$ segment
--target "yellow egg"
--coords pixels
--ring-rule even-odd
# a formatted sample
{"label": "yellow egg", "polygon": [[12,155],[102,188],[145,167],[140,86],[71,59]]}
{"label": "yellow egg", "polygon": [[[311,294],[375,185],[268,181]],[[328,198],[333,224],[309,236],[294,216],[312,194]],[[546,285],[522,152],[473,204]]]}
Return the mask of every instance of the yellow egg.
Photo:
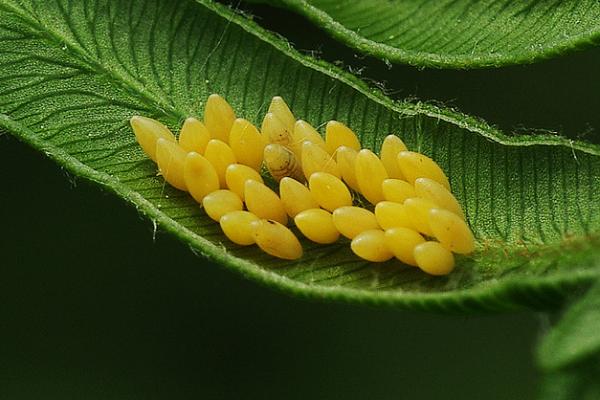
{"label": "yellow egg", "polygon": [[191,117],[185,120],[180,132],[178,141],[181,148],[188,152],[197,152],[195,153],[203,154],[209,141],[211,138],[208,130],[203,123],[195,118]]}
{"label": "yellow egg", "polygon": [[195,152],[191,152],[187,154],[184,165],[184,177],[187,188],[189,192],[198,203],[202,203],[202,201],[206,195],[218,190],[220,186],[217,173],[212,164],[201,155]]}
{"label": "yellow egg", "polygon": [[406,181],[398,179],[385,179],[382,184],[382,190],[385,200],[395,202],[402,203],[408,198],[417,197],[414,187]]}
{"label": "yellow egg", "polygon": [[172,186],[180,190],[186,191],[187,189],[184,178],[184,164],[187,153],[175,142],[168,141],[162,138],[158,138],[156,146],[156,155],[158,167],[164,179]]}
{"label": "yellow egg", "polygon": [[312,196],[321,207],[329,211],[333,211],[340,207],[352,205],[352,197],[346,185],[337,177],[325,172],[316,172],[311,175],[309,181],[309,186]]}
{"label": "yellow egg", "polygon": [[290,110],[288,106],[282,97],[276,96],[273,97],[269,107],[268,112],[273,114],[285,125],[289,132],[293,132],[294,126],[296,120],[293,114]]}
{"label": "yellow egg", "polygon": [[387,172],[381,160],[371,151],[367,149],[364,149],[358,152],[355,163],[355,170],[357,182],[361,193],[367,200],[373,204],[376,204],[384,199],[382,189],[382,184],[384,180],[388,178]]}
{"label": "yellow egg", "polygon": [[244,195],[247,209],[256,215],[260,218],[274,220],[283,224],[287,224],[287,214],[279,196],[263,183],[252,180],[247,180],[245,184],[245,191]]}
{"label": "yellow egg", "polygon": [[428,178],[417,178],[414,185],[415,192],[417,196],[431,200],[441,208],[445,209],[454,213],[464,219],[465,217],[460,205],[452,193],[442,185],[435,181]]}
{"label": "yellow egg", "polygon": [[293,142],[292,138],[292,134],[281,120],[276,116],[272,113],[267,113],[264,118],[261,128],[261,132],[267,143],[271,143],[278,144],[285,146],[289,146]]}
{"label": "yellow egg", "polygon": [[413,266],[418,266],[414,257],[414,250],[416,246],[426,241],[419,233],[412,229],[401,227],[392,228],[385,231],[385,241],[388,248],[394,255],[398,259],[404,263]]}
{"label": "yellow egg", "polygon": [[266,143],[265,139],[254,125],[245,119],[239,118],[234,121],[229,136],[229,144],[233,152],[238,163],[246,165],[260,172],[263,160],[263,153]]}
{"label": "yellow egg", "polygon": [[225,214],[220,218],[219,222],[222,230],[229,240],[239,245],[245,246],[255,244],[252,223],[259,220],[259,218],[250,212],[244,211],[232,211]]}
{"label": "yellow egg", "polygon": [[137,141],[140,145],[143,151],[156,163],[156,144],[158,139],[161,138],[171,142],[176,142],[176,138],[168,128],[160,122],[150,118],[138,116],[135,116],[130,119],[130,124],[134,132]]}
{"label": "yellow egg", "polygon": [[305,210],[296,215],[294,219],[296,225],[305,237],[314,242],[322,244],[328,244],[336,242],[339,237],[339,233],[333,223],[331,213],[319,208],[315,208]]}
{"label": "yellow egg", "polygon": [[203,206],[205,211],[210,218],[218,222],[220,221],[221,217],[230,212],[243,210],[243,204],[241,199],[233,192],[229,190],[217,190],[205,196],[202,201]]}
{"label": "yellow egg", "polygon": [[294,233],[285,226],[276,221],[272,220],[261,219],[252,223],[254,242],[265,252],[276,257],[289,260],[294,260],[302,257],[303,252],[302,247]]}
{"label": "yellow egg", "polygon": [[217,173],[221,187],[226,187],[226,178],[225,174],[228,166],[237,162],[234,154],[230,147],[225,142],[215,139],[211,139],[208,143],[205,151],[204,156],[213,166]]}
{"label": "yellow egg", "polygon": [[436,239],[447,249],[455,253],[464,254],[468,254],[474,251],[475,241],[472,233],[465,221],[454,213],[446,210],[434,208],[429,211],[429,224]]}
{"label": "yellow egg", "polygon": [[393,258],[393,254],[387,247],[385,243],[385,236],[383,231],[374,229],[375,230],[368,230],[361,233],[352,239],[351,246],[352,251],[359,257],[372,262],[383,262]]}
{"label": "yellow egg", "polygon": [[315,128],[307,122],[302,120],[297,120],[294,126],[293,135],[293,142],[290,148],[299,156],[301,156],[302,150],[302,145],[306,140],[318,146],[324,150],[326,150],[326,146],[325,142],[321,136]]}
{"label": "yellow egg", "polygon": [[419,232],[431,237],[435,236],[434,235],[429,223],[429,210],[433,208],[438,208],[437,204],[427,199],[417,197],[408,199],[403,203],[412,224]]}
{"label": "yellow egg", "polygon": [[414,185],[416,179],[422,177],[429,178],[443,185],[446,189],[450,190],[450,185],[448,179],[443,171],[435,161],[424,155],[419,153],[407,151],[403,151],[399,153],[397,158],[400,169],[407,182]]}
{"label": "yellow egg", "polygon": [[299,181],[305,181],[305,179],[302,167],[297,156],[289,149],[283,145],[275,144],[269,144],[264,149],[264,162],[267,169],[274,179],[278,181],[285,177],[290,177]]}
{"label": "yellow egg", "polygon": [[445,248],[438,242],[429,241],[417,245],[414,250],[414,257],[418,267],[428,274],[438,276],[447,275],[453,270],[455,265],[454,261],[454,257],[450,251]]}
{"label": "yellow egg", "polygon": [[245,182],[248,180],[254,180],[263,183],[263,180],[261,176],[257,171],[250,167],[245,165],[239,164],[232,164],[227,167],[226,172],[226,181],[227,187],[239,196],[244,201]]}
{"label": "yellow egg", "polygon": [[384,201],[377,204],[375,208],[375,216],[381,228],[385,230],[397,227],[403,227],[413,229],[415,228],[405,206],[402,204],[388,201]]}
{"label": "yellow egg", "polygon": [[236,117],[234,111],[227,101],[217,94],[213,94],[208,97],[205,107],[204,116],[204,124],[210,133],[211,138],[220,140],[228,144],[229,135],[231,128]]}
{"label": "yellow egg", "polygon": [[358,152],[350,147],[342,146],[338,148],[336,153],[337,163],[339,169],[342,177],[346,184],[356,192],[361,192],[356,178],[355,166],[355,162],[356,158]]}
{"label": "yellow egg", "polygon": [[405,179],[398,164],[397,158],[399,153],[407,150],[407,148],[402,140],[398,137],[394,135],[388,135],[384,140],[380,152],[380,158],[385,167],[389,177],[397,179]]}
{"label": "yellow egg", "polygon": [[344,236],[350,239],[352,239],[362,232],[380,228],[374,213],[364,208],[353,206],[347,206],[335,209],[332,216],[334,225],[339,232]]}
{"label": "yellow egg", "polygon": [[339,169],[336,162],[333,157],[320,147],[309,141],[305,141],[302,146],[302,152],[301,161],[304,174],[307,180],[308,180],[313,173],[318,172],[326,172],[340,178],[341,176]]}
{"label": "yellow egg", "polygon": [[280,182],[279,191],[281,200],[288,215],[293,218],[301,212],[308,209],[319,208],[318,204],[314,199],[309,189],[305,185],[290,177],[284,177]]}
{"label": "yellow egg", "polygon": [[357,151],[361,149],[360,141],[358,139],[356,135],[352,130],[342,123],[334,120],[327,122],[326,129],[326,136],[325,141],[326,145],[326,149],[330,154],[334,154],[339,147],[344,146],[351,148]]}

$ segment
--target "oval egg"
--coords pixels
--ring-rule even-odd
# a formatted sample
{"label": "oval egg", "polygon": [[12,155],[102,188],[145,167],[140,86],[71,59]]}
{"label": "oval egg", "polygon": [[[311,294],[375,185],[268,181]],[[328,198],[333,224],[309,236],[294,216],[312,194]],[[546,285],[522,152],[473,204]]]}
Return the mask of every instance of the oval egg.
{"label": "oval egg", "polygon": [[244,195],[247,209],[262,219],[274,220],[282,224],[286,225],[288,220],[287,214],[283,204],[278,195],[263,183],[252,180],[247,180],[245,183],[245,191]]}
{"label": "oval egg", "polygon": [[414,188],[417,196],[428,199],[437,204],[441,208],[445,209],[454,213],[463,219],[465,218],[462,208],[452,193],[441,184],[429,178],[416,178]]}
{"label": "oval egg", "polygon": [[217,94],[213,94],[208,97],[205,107],[204,114],[204,124],[210,133],[211,138],[220,140],[223,142],[228,143],[229,133],[236,117],[232,108],[226,100]]}
{"label": "oval egg", "polygon": [[355,167],[356,157],[358,153],[357,151],[351,148],[344,146],[340,146],[342,147],[338,147],[336,154],[337,164],[341,174],[342,178],[347,185],[356,192],[360,192],[360,190],[356,177]]}
{"label": "oval egg", "polygon": [[172,186],[180,190],[186,191],[187,187],[185,183],[184,174],[184,165],[187,154],[176,142],[172,142],[159,137],[157,141],[156,155],[158,167],[164,179]]}
{"label": "oval egg", "polygon": [[263,136],[253,124],[243,118],[239,118],[234,121],[229,136],[229,145],[238,163],[243,164],[259,171],[262,165],[263,159],[263,154],[266,142]]}
{"label": "oval egg", "polygon": [[305,185],[290,177],[284,177],[280,182],[279,193],[280,191],[280,198],[288,215],[293,218],[302,211],[309,209],[319,208],[319,204],[314,199],[309,189]]}
{"label": "oval egg", "polygon": [[287,104],[282,97],[278,96],[274,96],[272,100],[268,109],[268,113],[272,113],[284,124],[286,128],[289,132],[293,132],[294,126],[296,120],[293,114]]}
{"label": "oval egg", "polygon": [[134,134],[138,143],[142,149],[150,159],[156,162],[156,144],[159,138],[161,138],[171,142],[176,142],[176,139],[172,132],[165,125],[154,119],[140,116],[133,116],[130,120],[130,124],[134,132]]}
{"label": "oval egg", "polygon": [[344,124],[340,122],[331,120],[327,123],[326,128],[326,138],[325,136],[326,149],[328,153],[333,155],[339,147],[344,146],[351,148],[357,151],[361,149],[360,141],[354,132]]}
{"label": "oval egg", "polygon": [[275,114],[271,113],[267,113],[264,118],[262,123],[261,130],[263,136],[268,143],[279,144],[285,146],[290,146],[292,142],[292,134],[285,125]]}
{"label": "oval egg", "polygon": [[261,176],[257,171],[250,167],[242,164],[232,164],[227,167],[226,172],[226,184],[228,188],[234,192],[244,201],[245,182],[248,180],[253,180],[258,182],[263,183],[263,180]]}
{"label": "oval egg", "polygon": [[382,201],[377,204],[375,208],[375,214],[377,221],[381,227],[381,228],[385,230],[397,227],[403,227],[413,229],[415,228],[404,204],[386,201]]}
{"label": "oval egg", "polygon": [[385,179],[382,184],[382,190],[385,201],[391,201],[395,202],[402,203],[408,198],[417,197],[414,186],[405,181],[398,179]]}
{"label": "oval egg", "polygon": [[381,160],[371,151],[367,149],[364,149],[358,152],[355,163],[355,167],[356,179],[362,195],[372,204],[376,204],[384,199],[382,189],[382,184],[384,180],[388,178],[387,172]]}
{"label": "oval egg", "polygon": [[425,242],[425,240],[421,234],[412,229],[401,227],[392,228],[385,231],[385,241],[388,248],[394,255],[398,259],[405,264],[413,266],[418,266],[414,257],[414,248],[418,245]]}
{"label": "oval egg", "polygon": [[184,179],[186,183],[186,187],[190,194],[198,203],[202,203],[203,198],[208,194],[218,190],[220,187],[219,178],[217,173],[212,164],[201,155],[195,152],[191,152],[187,154],[184,165]]}
{"label": "oval egg", "polygon": [[359,257],[372,262],[383,262],[392,259],[394,254],[390,251],[385,243],[385,238],[383,230],[368,230],[361,233],[352,239],[351,246],[351,250]]}
{"label": "oval egg", "polygon": [[290,260],[295,260],[302,257],[303,250],[301,245],[294,233],[285,226],[276,221],[262,219],[252,223],[253,235],[254,240],[261,250],[275,257]]}
{"label": "oval egg", "polygon": [[336,242],[339,237],[339,233],[333,223],[331,214],[325,210],[317,208],[304,210],[295,216],[294,220],[297,227],[305,237],[314,242],[322,244],[328,244]]}
{"label": "oval egg", "polygon": [[203,207],[208,216],[212,219],[218,222],[220,221],[221,217],[230,212],[243,210],[243,204],[241,199],[233,192],[229,190],[218,190],[205,196],[202,201]]}
{"label": "oval egg", "polygon": [[443,171],[435,161],[423,154],[409,151],[403,151],[398,154],[397,160],[400,169],[407,182],[414,185],[416,179],[422,177],[429,178],[443,185],[446,189],[450,190],[450,185],[448,179]]}
{"label": "oval egg", "polygon": [[187,152],[195,152],[200,154],[204,153],[208,143],[211,138],[208,130],[203,123],[195,118],[191,117],[186,119],[180,131],[178,141],[181,148]]}
{"label": "oval egg", "polygon": [[341,176],[339,169],[336,162],[333,157],[320,147],[312,142],[306,141],[302,144],[302,150],[301,163],[304,175],[307,180],[309,180],[311,175],[316,172],[325,172],[340,178]]}
{"label": "oval egg", "polygon": [[447,210],[432,208],[429,212],[429,224],[432,230],[434,237],[446,248],[454,253],[463,254],[468,254],[473,252],[475,247],[475,242],[474,237],[470,229],[464,220],[453,213]]}
{"label": "oval egg", "polygon": [[226,179],[226,170],[228,166],[237,162],[237,161],[233,152],[227,143],[217,139],[213,139],[208,142],[204,156],[213,166],[219,178],[220,186],[224,188],[227,186]]}
{"label": "oval egg", "polygon": [[219,221],[223,233],[234,243],[244,246],[251,245],[255,243],[252,223],[259,220],[257,216],[247,211],[231,211],[222,216]]}
{"label": "oval egg", "polygon": [[267,169],[271,175],[276,181],[280,181],[285,177],[290,177],[296,180],[304,182],[305,180],[303,170],[298,158],[291,150],[284,146],[277,144],[269,144],[264,149],[264,162]]}
{"label": "oval egg", "polygon": [[406,151],[407,148],[402,140],[398,137],[394,135],[388,135],[384,140],[380,152],[380,157],[390,178],[399,179],[403,179],[403,175],[398,164],[397,157],[401,151]]}
{"label": "oval egg", "polygon": [[374,213],[364,208],[352,206],[351,206],[337,208],[333,213],[333,222],[337,230],[344,236],[350,239],[367,230],[379,229],[379,225]]}
{"label": "oval egg", "polygon": [[317,130],[311,125],[307,122],[302,120],[297,120],[294,126],[293,137],[293,142],[290,148],[295,152],[297,156],[301,157],[302,149],[302,145],[306,140],[318,146],[324,150],[326,150],[326,146],[325,142]]}
{"label": "oval egg", "polygon": [[441,276],[449,274],[455,267],[454,257],[450,251],[445,248],[438,242],[429,241],[417,245],[414,250],[414,257],[419,268],[430,275]]}
{"label": "oval egg", "polygon": [[323,208],[329,211],[333,211],[338,208],[352,205],[352,197],[346,185],[338,178],[326,172],[316,172],[311,175],[309,181],[309,188],[312,195],[316,202]]}
{"label": "oval egg", "polygon": [[436,204],[427,199],[417,197],[407,199],[403,204],[412,224],[417,231],[428,236],[433,237],[434,235],[429,223],[429,210],[433,208],[437,208]]}

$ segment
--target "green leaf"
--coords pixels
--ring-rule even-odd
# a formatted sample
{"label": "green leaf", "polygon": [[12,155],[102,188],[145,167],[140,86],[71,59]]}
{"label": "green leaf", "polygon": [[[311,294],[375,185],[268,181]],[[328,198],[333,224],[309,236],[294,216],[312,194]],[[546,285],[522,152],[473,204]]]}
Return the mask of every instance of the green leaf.
{"label": "green leaf", "polygon": [[597,400],[600,396],[600,381],[597,379],[600,374],[600,357],[596,356],[586,361],[577,363],[566,368],[550,372],[543,376],[541,388],[540,392],[538,396],[538,400]]}
{"label": "green leaf", "polygon": [[468,69],[530,63],[596,44],[600,41],[600,3],[594,0],[570,1],[452,0],[430,1],[409,1],[370,0],[364,1],[312,0],[278,0],[276,4],[286,7],[303,15],[343,43],[363,53],[394,63],[403,63],[424,67]]}
{"label": "green leaf", "polygon": [[[123,198],[160,227],[189,244],[192,249],[252,279],[291,294],[324,299],[439,310],[505,309],[523,306],[546,307],[561,301],[565,294],[597,277],[600,265],[600,147],[549,136],[508,137],[480,121],[452,111],[418,103],[396,103],[338,68],[297,53],[285,42],[227,8],[209,1],[114,0],[68,1],[3,0],[0,4],[0,128],[42,151],[73,174],[95,182]],[[359,132],[363,145],[376,150],[388,132],[398,133],[410,147],[434,157],[448,174],[479,243],[474,255],[457,257],[457,270],[447,277],[435,278],[394,262],[375,265],[361,261],[352,254],[346,241],[325,247],[304,242],[305,255],[299,262],[286,262],[270,257],[253,247],[241,248],[230,243],[187,194],[171,188],[156,174],[156,167],[139,149],[127,121],[135,113],[156,118],[177,129],[187,115],[201,116],[204,100],[212,92],[223,94],[242,117],[259,122],[272,95],[283,95],[298,117],[317,125],[331,119],[343,121]]]}
{"label": "green leaf", "polygon": [[538,351],[538,360],[541,367],[547,370],[555,370],[564,368],[595,355],[600,357],[600,282],[597,282],[588,292],[566,311],[557,325],[553,327],[543,340]]}

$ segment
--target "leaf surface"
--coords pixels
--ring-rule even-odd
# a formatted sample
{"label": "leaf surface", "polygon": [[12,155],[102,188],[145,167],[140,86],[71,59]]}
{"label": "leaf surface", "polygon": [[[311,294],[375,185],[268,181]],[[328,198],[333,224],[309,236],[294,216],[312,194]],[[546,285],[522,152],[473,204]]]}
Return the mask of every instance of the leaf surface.
{"label": "leaf surface", "polygon": [[418,0],[400,1],[378,0],[355,1],[347,0],[278,0],[278,4],[304,15],[339,40],[361,52],[395,63],[404,63],[424,67],[468,69],[530,63],[595,44],[600,40],[600,3],[594,0],[572,1],[451,0],[429,1]]}
{"label": "leaf surface", "polygon": [[594,356],[598,357],[600,353],[600,282],[598,282],[583,296],[574,303],[565,313],[557,325],[550,330],[540,345],[538,356],[540,365],[543,369],[550,370],[564,369],[572,365]]}
{"label": "leaf surface", "polygon": [[548,372],[542,377],[542,384],[537,399],[540,400],[594,400],[600,398],[600,383],[598,379],[600,372],[600,357],[597,355],[587,360],[575,363],[565,368]]}
{"label": "leaf surface", "polygon": [[[286,42],[268,33],[249,20],[211,1],[111,0],[76,1],[4,0],[0,5],[0,128],[39,149],[73,174],[89,179],[116,193],[165,230],[189,244],[192,249],[255,280],[293,294],[319,298],[438,310],[504,309],[521,306],[546,307],[561,300],[563,294],[591,280],[600,268],[600,148],[551,136],[508,137],[480,121],[446,109],[420,104],[394,102],[333,66],[296,53]],[[356,259],[345,242],[325,247],[304,242],[305,256],[297,262],[286,262],[272,258],[253,247],[240,248],[228,242],[219,229],[187,194],[171,188],[156,174],[156,167],[140,150],[129,127],[128,118],[137,114],[157,118],[176,130],[187,116],[202,116],[203,102],[214,91],[229,100],[239,115],[255,122],[260,121],[272,96],[280,95],[288,100],[295,115],[318,126],[331,119],[343,121],[359,133],[363,146],[377,150],[386,134],[397,132],[410,147],[434,157],[448,174],[455,193],[464,208],[479,245],[473,256],[457,258],[457,270],[448,277],[434,278],[394,262],[373,265]]]}

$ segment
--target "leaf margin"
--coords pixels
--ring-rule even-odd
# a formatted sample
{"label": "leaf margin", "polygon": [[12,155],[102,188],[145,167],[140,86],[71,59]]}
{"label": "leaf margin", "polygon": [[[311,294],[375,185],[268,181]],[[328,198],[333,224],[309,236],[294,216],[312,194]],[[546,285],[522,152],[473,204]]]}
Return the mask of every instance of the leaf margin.
{"label": "leaf margin", "polygon": [[600,324],[600,316],[597,311],[597,307],[600,303],[600,280],[598,280],[584,293],[580,296],[576,297],[574,302],[567,308],[558,323],[548,331],[537,348],[537,362],[542,370],[547,371],[565,370],[577,364],[584,363],[587,359],[600,356],[600,335],[597,328]]}
{"label": "leaf margin", "polygon": [[578,51],[600,44],[600,26],[597,31],[586,35],[572,36],[569,41],[562,42],[560,45],[548,47],[541,51],[534,51],[509,60],[508,57],[496,55],[478,59],[458,56],[446,56],[439,54],[405,50],[366,38],[353,30],[346,27],[326,12],[304,0],[277,0],[273,2],[262,0],[247,0],[252,3],[262,3],[285,8],[305,17],[318,28],[325,31],[332,37],[347,46],[365,54],[383,61],[398,64],[406,64],[414,67],[425,68],[466,70],[471,69],[497,68],[516,65],[531,64]]}
{"label": "leaf margin", "polygon": [[[306,298],[398,307],[412,309],[449,312],[476,309],[490,311],[522,308],[526,304],[539,304],[549,300],[547,291],[554,295],[565,295],[572,290],[587,284],[600,273],[600,265],[592,270],[580,271],[576,274],[562,272],[546,277],[537,276],[532,279],[507,279],[495,285],[441,293],[406,293],[402,292],[386,293],[340,287],[317,287],[302,283],[267,270],[257,269],[239,258],[228,256],[221,247],[213,244],[188,229],[183,228],[142,196],[110,176],[86,166],[60,148],[44,142],[36,137],[34,132],[18,124],[5,115],[0,115],[0,128],[18,133],[17,137],[44,153],[63,167],[78,176],[98,184],[133,204],[139,212],[190,246],[192,250],[213,261],[225,265],[247,277],[266,286],[278,289],[283,292]],[[508,136],[488,125],[482,120],[447,109],[443,109],[424,103],[395,102],[384,95],[379,89],[373,88],[349,73],[323,61],[315,60],[296,51],[280,37],[263,29],[259,25],[228,7],[206,0],[195,0],[205,7],[269,44],[279,51],[303,65],[320,72],[353,88],[371,100],[404,115],[421,114],[446,121],[502,144],[517,146],[546,145],[565,146],[600,156],[600,146],[549,135],[527,136]]]}

